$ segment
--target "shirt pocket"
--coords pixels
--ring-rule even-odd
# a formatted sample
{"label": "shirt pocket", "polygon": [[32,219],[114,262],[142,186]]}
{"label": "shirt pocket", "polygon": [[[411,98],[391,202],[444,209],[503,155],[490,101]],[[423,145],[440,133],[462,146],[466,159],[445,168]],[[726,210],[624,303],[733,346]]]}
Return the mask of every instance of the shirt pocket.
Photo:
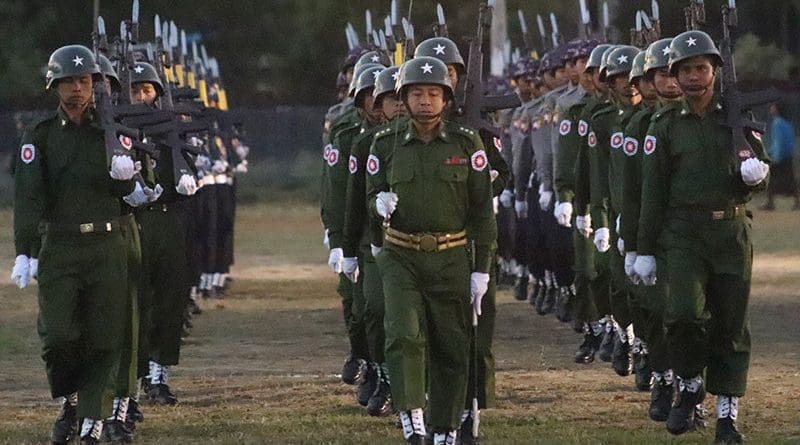
{"label": "shirt pocket", "polygon": [[437,177],[441,180],[447,182],[455,182],[459,183],[467,181],[469,173],[469,167],[465,165],[441,165],[437,171]]}

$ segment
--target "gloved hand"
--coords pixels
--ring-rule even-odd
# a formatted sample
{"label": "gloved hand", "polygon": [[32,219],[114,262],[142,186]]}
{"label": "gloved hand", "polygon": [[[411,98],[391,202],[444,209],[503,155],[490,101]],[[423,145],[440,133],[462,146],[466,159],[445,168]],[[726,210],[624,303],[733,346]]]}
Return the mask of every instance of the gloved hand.
{"label": "gloved hand", "polygon": [[136,182],[135,187],[133,192],[128,195],[124,196],[123,199],[129,206],[134,207],[138,207],[150,202],[148,196],[139,182]]}
{"label": "gloved hand", "polygon": [[344,259],[343,254],[343,250],[340,248],[335,248],[330,250],[329,255],[328,264],[332,271],[336,274],[342,273],[343,269],[343,261]]}
{"label": "gloved hand", "polygon": [[176,187],[176,191],[180,194],[188,196],[194,195],[197,190],[197,184],[195,178],[191,175],[183,174],[180,179],[178,184]]}
{"label": "gloved hand", "polygon": [[163,188],[160,184],[156,184],[154,188],[144,187],[143,191],[148,197],[148,202],[152,203],[156,201],[160,197],[163,192]]}
{"label": "gloved hand", "polygon": [[759,184],[766,178],[769,171],[769,165],[758,159],[754,158],[750,158],[742,162],[740,170],[743,181],[750,186],[754,186]]}
{"label": "gloved hand", "polygon": [[[20,289],[23,289],[27,287],[29,283],[31,275],[30,264],[30,258],[26,255],[18,255],[15,260],[11,275],[11,278]],[[37,263],[37,270],[38,268],[38,261]]]}
{"label": "gloved hand", "polygon": [[359,274],[358,259],[357,257],[345,257],[342,262],[342,271],[344,274],[351,282],[356,283],[358,279]]}
{"label": "gloved hand", "polygon": [[621,256],[625,256],[625,245],[624,241],[622,237],[619,237],[617,243],[617,249],[620,255]]}
{"label": "gloved hand", "polygon": [[370,250],[373,257],[375,257],[382,251],[382,247],[377,246],[372,244],[370,244]]}
{"label": "gloved hand", "polygon": [[476,314],[481,316],[481,302],[483,297],[487,291],[490,278],[488,273],[472,272],[470,276],[471,303]]}
{"label": "gloved hand", "polygon": [[624,262],[624,269],[626,274],[633,284],[637,285],[641,283],[640,277],[635,273],[634,268],[634,264],[636,260],[637,256],[637,252],[626,252]]}
{"label": "gloved hand", "polygon": [[323,245],[326,249],[330,249],[328,231],[328,229],[325,229],[324,232],[323,241]]}
{"label": "gloved hand", "polygon": [[235,150],[237,154],[238,157],[243,160],[248,156],[250,150],[249,146],[243,145],[245,144],[240,143],[236,148]]}
{"label": "gloved hand", "polygon": [[580,216],[580,215],[576,217],[576,227],[581,235],[588,239],[591,234],[592,234],[593,230],[591,227],[591,216],[587,214],[588,215]]}
{"label": "gloved hand", "polygon": [[621,225],[621,215],[618,215],[616,219],[615,226],[615,232],[618,234],[616,235],[620,235]]}
{"label": "gloved hand", "polygon": [[[113,155],[111,163],[110,176],[116,180],[131,180],[137,171],[136,166],[132,158],[126,155]],[[139,163],[139,170],[141,169],[141,165]]]}
{"label": "gloved hand", "polygon": [[398,203],[398,196],[393,192],[381,192],[377,194],[376,201],[376,209],[378,214],[385,219],[390,218],[392,213],[395,211]]}
{"label": "gloved hand", "polygon": [[211,167],[211,171],[216,174],[220,174],[225,172],[227,168],[227,163],[224,161],[220,159],[214,161]]}
{"label": "gloved hand", "polygon": [[235,171],[238,173],[247,173],[248,171],[248,164],[246,160],[244,160],[236,166]]}
{"label": "gloved hand", "polygon": [[651,286],[656,284],[656,261],[654,256],[646,255],[641,256],[637,256],[633,266],[634,272],[644,285]]}
{"label": "gloved hand", "polygon": [[558,223],[562,226],[567,227],[571,227],[571,219],[573,211],[573,205],[569,202],[558,202],[554,210],[554,215]]}
{"label": "gloved hand", "polygon": [[207,156],[203,155],[198,155],[196,159],[195,160],[195,167],[202,171],[210,171],[211,167],[211,163],[209,158]]}
{"label": "gloved hand", "polygon": [[527,201],[521,201],[517,200],[514,204],[514,208],[518,219],[526,219],[528,215],[528,205]]}
{"label": "gloved hand", "polygon": [[490,170],[490,182],[494,182],[499,176],[499,171],[495,170]]}
{"label": "gloved hand", "polygon": [[499,197],[499,201],[504,208],[511,208],[513,204],[514,198],[514,193],[507,189],[501,193]]}
{"label": "gloved hand", "polygon": [[608,228],[604,227],[597,229],[594,236],[594,243],[598,251],[602,253],[608,251],[610,247],[610,232]]}
{"label": "gloved hand", "polygon": [[553,192],[546,190],[543,184],[540,184],[539,191],[539,206],[542,211],[546,211],[548,209],[553,197]]}

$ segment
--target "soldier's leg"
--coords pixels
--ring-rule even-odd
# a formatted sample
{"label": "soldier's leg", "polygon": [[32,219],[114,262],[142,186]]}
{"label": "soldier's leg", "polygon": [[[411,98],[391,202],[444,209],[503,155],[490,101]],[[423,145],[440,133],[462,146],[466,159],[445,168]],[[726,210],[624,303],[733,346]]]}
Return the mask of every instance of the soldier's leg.
{"label": "soldier's leg", "polygon": [[551,258],[552,269],[558,292],[556,296],[555,307],[545,308],[555,312],[558,319],[563,322],[570,322],[573,302],[573,286],[575,279],[574,265],[575,259],[572,238],[572,229],[559,225],[551,211],[547,211],[545,216],[547,227],[547,241]]}
{"label": "soldier's leg", "polygon": [[630,375],[633,370],[633,361],[632,350],[635,339],[633,317],[629,302],[632,284],[625,273],[624,266],[624,256],[620,255],[617,246],[618,235],[612,229],[611,248],[608,252],[609,258],[609,265],[611,280],[610,293],[611,313],[619,327],[619,331],[613,346],[612,366],[617,374],[624,376]]}
{"label": "soldier's leg", "polygon": [[[352,318],[349,324],[351,338],[355,338],[363,346],[359,347],[367,352],[363,358],[366,363],[366,369],[364,381],[359,385],[357,399],[360,405],[367,406],[370,397],[377,387],[379,376],[377,363],[373,361],[369,353],[369,342],[366,328],[365,309],[366,304],[365,285],[364,275],[360,274],[357,282],[354,286],[352,312]],[[364,271],[364,253],[359,251],[358,256],[359,270]]]}
{"label": "soldier's leg", "polygon": [[593,332],[597,329],[598,324],[603,326],[604,330],[602,341],[598,350],[600,359],[609,363],[612,358],[614,342],[618,334],[617,324],[614,320],[612,315],[611,298],[611,280],[610,257],[612,253],[617,254],[610,250],[604,253],[600,253],[595,250],[594,255],[597,274],[595,278],[591,283],[591,287],[594,305],[597,309],[598,315],[602,318],[591,323]]}
{"label": "soldier's leg", "polygon": [[369,353],[365,331],[362,324],[359,330],[358,325],[354,326],[354,311],[359,309],[354,307],[354,292],[362,292],[360,285],[363,281],[362,279],[356,285],[343,275],[345,274],[340,274],[337,292],[340,296],[342,300],[343,317],[348,335],[350,346],[350,353],[343,366],[342,371],[342,379],[344,383],[351,384],[360,384],[365,376],[366,366],[366,360],[369,356]]}
{"label": "soldier's leg", "polygon": [[365,299],[364,314],[364,323],[366,332],[369,354],[373,361],[378,366],[379,380],[377,390],[370,395],[367,408],[369,414],[375,416],[388,415],[391,411],[391,397],[390,378],[385,358],[384,305],[383,282],[376,261],[370,252],[364,252],[364,267],[362,275]]}
{"label": "soldier's leg", "polygon": [[708,323],[709,344],[709,354],[706,374],[708,390],[713,394],[740,397],[745,394],[750,357],[750,346],[751,342],[748,318],[748,307],[751,282],[740,276],[729,274],[715,274],[710,277],[707,290],[708,307],[711,317]]}
{"label": "soldier's leg", "polygon": [[[594,265],[594,246],[590,238],[587,238],[580,234],[577,229],[573,229],[572,235],[575,263],[574,261],[575,277],[575,300],[573,314],[575,318],[584,323],[595,321],[601,317],[598,314],[592,297],[590,284],[597,274]],[[573,228],[575,224],[573,220]]]}

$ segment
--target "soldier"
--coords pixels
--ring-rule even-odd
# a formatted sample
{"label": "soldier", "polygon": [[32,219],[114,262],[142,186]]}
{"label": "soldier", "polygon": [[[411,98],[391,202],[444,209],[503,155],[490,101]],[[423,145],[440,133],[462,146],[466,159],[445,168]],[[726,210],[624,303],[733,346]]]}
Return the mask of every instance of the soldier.
{"label": "soldier", "polygon": [[[398,87],[411,119],[394,129],[386,129],[376,134],[367,165],[367,185],[370,213],[387,226],[383,250],[376,257],[384,283],[386,343],[386,356],[392,381],[393,403],[400,414],[404,436],[409,443],[422,444],[426,435],[423,409],[426,405],[426,373],[429,377],[428,418],[435,444],[452,443],[461,420],[467,389],[469,346],[470,294],[474,312],[481,314],[481,300],[488,287],[496,226],[492,206],[492,190],[488,160],[477,131],[442,120],[446,107],[454,98],[445,63],[433,57],[419,57],[405,63],[401,68]],[[474,243],[472,268],[465,249],[468,239]]]}
{"label": "soldier", "polygon": [[750,351],[750,336],[747,319],[752,263],[751,217],[745,206],[752,193],[766,188],[769,171],[769,161],[757,131],[746,128],[745,137],[757,155],[740,163],[736,153],[732,153],[732,134],[724,125],[726,113],[714,91],[717,69],[724,63],[711,38],[701,31],[688,31],[675,37],[670,46],[669,71],[675,75],[685,96],[682,106],[665,108],[653,116],[644,144],[642,203],[634,273],[647,285],[654,285],[657,272],[655,255],[663,251],[669,285],[664,316],[670,363],[675,372],[679,391],[666,423],[669,432],[683,434],[692,427],[695,406],[704,400],[706,389],[717,396],[716,442],[737,443],[744,440],[736,425],[740,398],[745,393]]}
{"label": "soldier", "polygon": [[[124,330],[128,295],[127,274],[128,218],[122,216],[119,199],[133,191],[134,161],[128,156],[112,156],[109,175],[103,131],[97,126],[92,106],[93,83],[104,81],[91,50],[79,45],[69,45],[58,49],[51,55],[46,76],[48,90],[55,90],[59,100],[58,111],[26,130],[16,167],[15,180],[14,234],[17,256],[11,278],[23,289],[32,277],[39,277],[39,308],[38,331],[43,344],[43,354],[52,396],[63,399],[62,408],[53,427],[51,438],[53,443],[65,443],[80,433],[82,445],[99,443],[104,419],[111,414],[113,378],[118,369]],[[42,258],[41,265],[30,258]]]}
{"label": "soldier", "polygon": [[[359,387],[359,398],[367,396],[366,406],[368,414],[375,416],[384,416],[391,413],[391,394],[389,374],[385,359],[384,300],[381,277],[374,259],[383,244],[381,227],[367,217],[366,196],[366,172],[367,160],[374,135],[387,127],[395,127],[405,116],[405,108],[395,93],[395,85],[400,72],[398,66],[381,70],[371,88],[367,84],[372,73],[363,74],[365,83],[356,93],[356,105],[364,108],[381,112],[386,124],[371,126],[370,121],[365,121],[359,134],[354,137],[348,163],[350,175],[348,179],[343,248],[346,261],[357,255],[362,258],[359,276],[362,282],[364,299],[363,318],[371,361],[368,365],[367,382]],[[372,386],[373,392],[365,394]],[[376,381],[377,386],[370,384]]]}
{"label": "soldier", "polygon": [[[183,223],[183,201],[196,192],[197,188],[194,177],[188,174],[174,178],[173,162],[184,162],[169,148],[161,150],[158,161],[153,161],[155,180],[163,186],[163,193],[155,200],[136,209],[136,218],[141,228],[142,260],[142,276],[140,292],[141,314],[139,345],[139,375],[145,378],[144,387],[149,399],[154,404],[173,405],[177,403],[177,398],[169,386],[170,367],[178,364],[179,360],[184,307],[191,284],[186,251],[186,235]],[[157,100],[164,95],[164,88],[154,67],[148,63],[136,62],[131,70],[131,102],[145,104],[155,109],[159,106]],[[156,144],[166,143],[156,137]]]}

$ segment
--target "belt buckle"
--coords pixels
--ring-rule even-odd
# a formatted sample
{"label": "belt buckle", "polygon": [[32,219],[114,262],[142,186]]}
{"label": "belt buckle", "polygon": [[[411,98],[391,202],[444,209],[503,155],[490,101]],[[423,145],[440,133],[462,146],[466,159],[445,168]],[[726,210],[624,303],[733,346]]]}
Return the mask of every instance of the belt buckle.
{"label": "belt buckle", "polygon": [[421,251],[428,252],[436,251],[438,244],[437,238],[434,235],[427,234],[420,236],[419,241],[419,247]]}
{"label": "belt buckle", "polygon": [[79,225],[79,229],[82,234],[95,232],[94,231],[94,227],[93,223],[84,223]]}
{"label": "belt buckle", "polygon": [[712,220],[720,220],[725,219],[725,212],[724,210],[720,210],[718,211],[712,211]]}

